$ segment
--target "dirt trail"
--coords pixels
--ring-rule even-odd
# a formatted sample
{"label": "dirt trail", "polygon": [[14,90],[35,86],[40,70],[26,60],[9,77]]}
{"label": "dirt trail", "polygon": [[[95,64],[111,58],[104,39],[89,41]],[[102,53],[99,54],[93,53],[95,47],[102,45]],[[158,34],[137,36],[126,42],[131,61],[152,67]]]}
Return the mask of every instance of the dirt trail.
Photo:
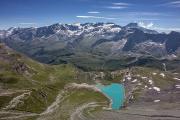
{"label": "dirt trail", "polygon": [[26,92],[18,96],[17,96],[10,101],[9,104],[10,105],[8,105],[4,108],[2,109],[6,110],[15,108],[18,104],[23,103],[23,100],[27,98],[29,95],[30,97],[31,91],[27,92]]}
{"label": "dirt trail", "polygon": [[26,119],[30,117],[34,117],[39,115],[39,114],[27,112],[12,111],[0,111],[0,120],[22,120]]}
{"label": "dirt trail", "polygon": [[[71,115],[70,120],[86,120],[87,119],[83,114],[84,110],[87,108],[100,106],[102,106],[98,104],[100,103],[94,102],[90,102],[92,103],[87,103],[77,108]],[[92,114],[91,116],[93,116]]]}

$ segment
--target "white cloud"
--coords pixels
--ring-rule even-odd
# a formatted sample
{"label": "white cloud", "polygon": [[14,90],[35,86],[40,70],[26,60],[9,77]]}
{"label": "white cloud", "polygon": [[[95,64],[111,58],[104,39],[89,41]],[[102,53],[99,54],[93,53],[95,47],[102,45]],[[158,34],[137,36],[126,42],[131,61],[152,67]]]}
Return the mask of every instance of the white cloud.
{"label": "white cloud", "polygon": [[172,7],[179,8],[180,6],[180,1],[176,0],[177,1],[173,1],[166,3],[160,5],[164,6]]}
{"label": "white cloud", "polygon": [[95,19],[110,19],[108,20],[120,19],[118,18],[109,17],[97,16],[75,16],[78,18],[82,18],[86,19],[90,18]]}
{"label": "white cloud", "polygon": [[180,1],[172,1],[174,2],[170,2],[173,4],[180,4]]}
{"label": "white cloud", "polygon": [[141,18],[136,20],[141,21],[156,21],[161,19],[155,18]]}
{"label": "white cloud", "polygon": [[92,14],[97,14],[101,12],[96,11],[91,11],[87,13]]}
{"label": "white cloud", "polygon": [[143,22],[139,22],[138,25],[144,28],[148,28],[146,29],[152,28],[154,24],[152,22],[148,23]]}
{"label": "white cloud", "polygon": [[119,2],[117,3],[112,3],[113,5],[120,6],[129,6],[131,4],[127,3]]}
{"label": "white cloud", "polygon": [[157,27],[152,27],[152,29],[159,31],[165,32],[176,31],[180,32],[180,28],[169,28]]}
{"label": "white cloud", "polygon": [[132,4],[122,2],[118,2],[116,3],[112,3],[112,5],[105,8],[114,9],[122,9],[130,7],[128,6]]}
{"label": "white cloud", "polygon": [[36,25],[37,23],[24,22],[23,23],[19,23],[17,24],[24,25]]}
{"label": "white cloud", "polygon": [[180,32],[180,28],[171,27],[173,28],[159,27],[155,26],[152,22],[148,23],[142,22],[138,22],[138,25],[144,28],[148,29],[157,30],[155,31],[170,33],[168,32],[175,31]]}
{"label": "white cloud", "polygon": [[105,17],[95,16],[75,16],[78,18],[94,18],[101,19]]}
{"label": "white cloud", "polygon": [[163,13],[153,12],[128,12],[128,14],[137,15],[150,16],[158,16],[163,14],[164,15]]}
{"label": "white cloud", "polygon": [[105,19],[114,20],[116,19],[120,19],[119,18],[107,17],[103,18]]}
{"label": "white cloud", "polygon": [[123,9],[128,7],[125,6],[109,6],[105,8],[114,9]]}

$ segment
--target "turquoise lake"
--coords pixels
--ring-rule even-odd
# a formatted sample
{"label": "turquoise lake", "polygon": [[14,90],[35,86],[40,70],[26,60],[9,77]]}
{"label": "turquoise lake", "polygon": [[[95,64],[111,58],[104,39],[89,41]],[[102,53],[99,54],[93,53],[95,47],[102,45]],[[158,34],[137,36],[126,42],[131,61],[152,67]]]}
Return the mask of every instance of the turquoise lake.
{"label": "turquoise lake", "polygon": [[112,106],[111,104],[112,109],[117,110],[118,110],[122,107],[125,97],[125,92],[124,87],[122,84],[114,83],[110,84],[112,85],[105,85],[107,86],[101,85],[97,85],[98,88],[101,89],[102,92],[108,97],[112,100]]}

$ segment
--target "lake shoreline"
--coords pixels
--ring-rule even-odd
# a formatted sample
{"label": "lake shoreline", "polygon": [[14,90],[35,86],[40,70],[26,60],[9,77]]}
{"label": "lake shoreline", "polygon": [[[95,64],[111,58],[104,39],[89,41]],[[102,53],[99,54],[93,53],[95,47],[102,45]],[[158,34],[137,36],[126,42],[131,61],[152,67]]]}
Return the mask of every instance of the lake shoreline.
{"label": "lake shoreline", "polygon": [[[103,94],[111,101],[111,109],[114,110],[119,110],[123,107],[125,98],[125,89],[123,85],[122,84],[114,83],[113,83],[109,85],[103,85],[99,83],[99,84],[95,86],[100,89]],[[113,102],[114,100],[114,104]]]}

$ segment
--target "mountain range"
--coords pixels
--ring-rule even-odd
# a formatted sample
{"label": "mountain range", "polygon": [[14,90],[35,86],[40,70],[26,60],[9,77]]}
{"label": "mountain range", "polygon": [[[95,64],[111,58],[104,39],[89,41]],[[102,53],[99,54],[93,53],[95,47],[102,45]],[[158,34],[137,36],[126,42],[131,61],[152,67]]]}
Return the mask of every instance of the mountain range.
{"label": "mountain range", "polygon": [[[173,65],[168,67],[172,69],[174,65],[179,64],[180,50],[180,33],[173,31],[169,33],[160,33],[154,30],[147,29],[138,25],[137,23],[130,23],[126,26],[122,26],[112,23],[86,23],[82,24],[78,23],[74,24],[60,24],[58,23],[53,25],[36,28],[10,28],[7,30],[0,30],[0,41],[3,42],[10,47],[31,57],[34,59],[44,63],[51,64],[71,63],[82,69],[87,70],[117,69],[137,65],[143,65],[154,66],[155,63],[160,63],[164,62],[169,61],[173,63]],[[155,66],[156,67],[162,67],[160,66]]]}

